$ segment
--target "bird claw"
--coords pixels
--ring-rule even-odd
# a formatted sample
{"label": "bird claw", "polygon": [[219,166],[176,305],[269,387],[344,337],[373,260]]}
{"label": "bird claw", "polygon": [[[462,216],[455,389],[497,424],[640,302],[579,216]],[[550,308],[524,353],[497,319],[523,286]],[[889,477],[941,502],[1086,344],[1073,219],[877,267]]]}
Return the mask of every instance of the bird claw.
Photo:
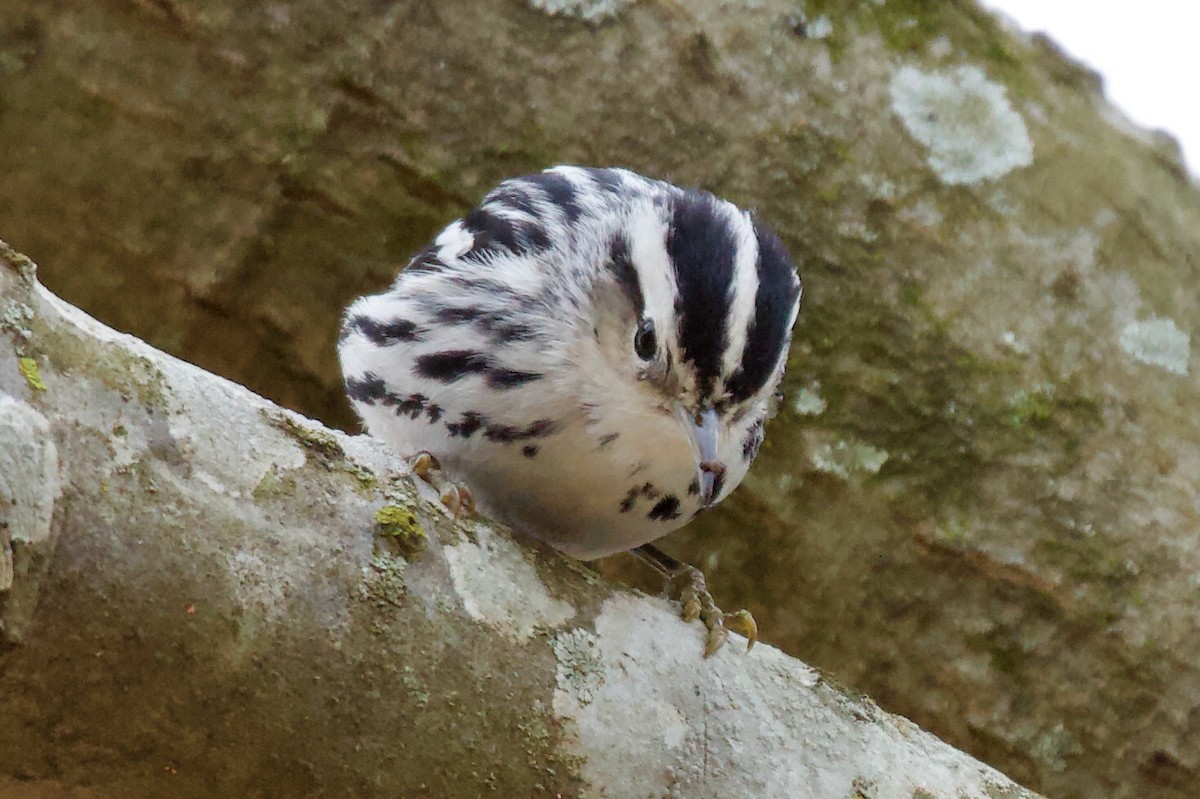
{"label": "bird claw", "polygon": [[718,651],[726,642],[731,631],[740,634],[748,639],[747,652],[751,649],[757,640],[757,625],[749,611],[743,610],[730,614],[723,613],[716,605],[707,589],[703,573],[695,567],[683,565],[670,577],[670,584],[680,584],[681,617],[686,623],[700,619],[708,631],[705,640],[704,657],[709,657]]}
{"label": "bird claw", "polygon": [[758,639],[758,630],[756,622],[748,610],[743,609],[734,613],[725,615],[723,622],[726,629],[739,634],[747,639],[747,651],[751,650]]}
{"label": "bird claw", "polygon": [[441,501],[455,521],[475,516],[476,509],[473,496],[466,486],[452,482],[442,473],[440,465],[435,456],[426,451],[421,451],[409,460],[409,466],[412,473],[437,490]]}
{"label": "bird claw", "polygon": [[728,638],[728,631],[719,621],[716,625],[709,627],[705,642],[704,657],[708,658],[722,647]]}
{"label": "bird claw", "polygon": [[431,475],[436,471],[440,470],[440,465],[436,458],[432,454],[427,451],[421,451],[411,458],[409,462],[409,466],[413,474],[432,485]]}
{"label": "bird claw", "polygon": [[440,497],[443,505],[450,511],[452,518],[456,521],[474,516],[476,511],[473,496],[465,485],[451,483],[441,488]]}
{"label": "bird claw", "polygon": [[683,620],[690,623],[700,617],[703,607],[695,591],[690,589],[686,589],[681,596],[682,611],[681,614]]}

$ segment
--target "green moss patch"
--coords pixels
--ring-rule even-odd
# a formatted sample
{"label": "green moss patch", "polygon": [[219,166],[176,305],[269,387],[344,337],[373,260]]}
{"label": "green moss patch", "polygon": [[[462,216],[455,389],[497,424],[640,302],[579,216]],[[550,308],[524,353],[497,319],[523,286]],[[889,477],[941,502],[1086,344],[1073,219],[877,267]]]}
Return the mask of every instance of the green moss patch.
{"label": "green moss patch", "polygon": [[404,556],[410,557],[419,553],[427,547],[428,535],[413,512],[406,508],[396,505],[387,505],[377,510],[374,515],[379,534],[395,541]]}
{"label": "green moss patch", "polygon": [[42,378],[37,363],[33,358],[27,357],[23,357],[19,359],[19,369],[31,389],[38,391],[46,391],[47,387]]}

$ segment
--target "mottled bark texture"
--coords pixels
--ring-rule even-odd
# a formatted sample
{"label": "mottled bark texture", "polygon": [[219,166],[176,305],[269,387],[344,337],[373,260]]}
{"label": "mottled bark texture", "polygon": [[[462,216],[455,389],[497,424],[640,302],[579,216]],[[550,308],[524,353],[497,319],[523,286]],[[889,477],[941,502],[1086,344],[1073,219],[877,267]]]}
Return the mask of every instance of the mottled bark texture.
{"label": "mottled bark texture", "polygon": [[519,542],[483,519],[453,521],[433,492],[373,440],[338,433],[103,326],[36,285],[32,265],[0,243],[0,789],[3,797],[469,796],[709,797],[826,796],[1033,798],[1001,774],[823,679],[820,674],[768,645],[745,655],[738,640],[705,661],[699,624],[686,625],[666,602],[615,591],[573,561]]}
{"label": "mottled bark texture", "polygon": [[200,0],[6,0],[0,11],[0,233],[44,264],[47,285],[106,321],[336,426],[353,424],[339,391],[331,344],[340,307],[353,295],[385,284],[395,268],[499,178],[561,161],[619,165],[710,189],[758,209],[783,234],[807,282],[784,405],[748,484],[718,511],[667,542],[676,554],[707,566],[718,597],[753,609],[765,637],[1052,797],[1193,797],[1200,778],[1200,466],[1197,361],[1191,347],[1200,317],[1200,198],[1169,140],[1133,129],[1102,98],[1098,80],[1043,40],[1011,32],[970,2],[793,2],[469,0],[228,3]]}

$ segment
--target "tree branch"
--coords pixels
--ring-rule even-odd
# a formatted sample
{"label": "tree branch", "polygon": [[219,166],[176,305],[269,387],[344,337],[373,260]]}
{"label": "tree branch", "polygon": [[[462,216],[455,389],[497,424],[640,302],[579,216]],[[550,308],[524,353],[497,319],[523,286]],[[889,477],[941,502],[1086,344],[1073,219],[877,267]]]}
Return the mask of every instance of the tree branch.
{"label": "tree branch", "polygon": [[985,797],[1030,795],[1000,775],[765,644],[746,655],[736,641],[705,661],[699,626],[681,623],[672,604],[609,587],[576,563],[521,541],[487,520],[451,521],[428,488],[374,440],[337,433],[96,322],[36,284],[32,265],[5,245],[0,253],[0,446],[3,564],[0,568],[0,747],[4,796],[39,795],[41,787],[91,785],[92,795],[240,796],[268,790],[272,795],[437,796],[760,796]]}

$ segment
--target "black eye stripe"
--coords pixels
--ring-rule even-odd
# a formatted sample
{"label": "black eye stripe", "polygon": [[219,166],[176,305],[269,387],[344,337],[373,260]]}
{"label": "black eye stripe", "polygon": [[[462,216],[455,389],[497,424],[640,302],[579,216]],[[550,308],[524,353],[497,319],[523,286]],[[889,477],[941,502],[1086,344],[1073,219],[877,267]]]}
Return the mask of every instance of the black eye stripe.
{"label": "black eye stripe", "polygon": [[641,317],[644,312],[644,299],[637,271],[632,262],[627,241],[622,235],[613,239],[610,248],[608,267],[621,290],[633,307],[636,314]]}

